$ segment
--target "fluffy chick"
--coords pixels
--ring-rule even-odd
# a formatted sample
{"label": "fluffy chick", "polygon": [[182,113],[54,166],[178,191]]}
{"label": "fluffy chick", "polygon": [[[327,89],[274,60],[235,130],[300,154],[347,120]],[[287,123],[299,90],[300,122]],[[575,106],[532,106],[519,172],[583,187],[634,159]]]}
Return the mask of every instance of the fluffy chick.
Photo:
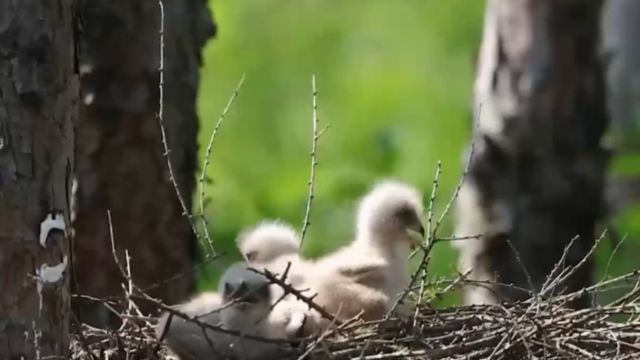
{"label": "fluffy chick", "polygon": [[[249,264],[259,270],[268,270],[274,273],[282,274],[289,265],[286,282],[299,289],[305,282],[306,273],[311,270],[311,263],[300,255],[300,235],[289,225],[280,221],[267,220],[241,233],[236,240],[237,247]],[[297,335],[304,335],[314,332],[312,323],[306,319],[309,310],[307,305],[297,299],[292,294],[280,299],[284,292],[278,284],[272,284],[271,288],[273,300],[278,302],[272,310],[271,318],[273,322],[284,324],[286,335],[290,337]],[[304,326],[306,330],[299,331]]]}
{"label": "fluffy chick", "polygon": [[389,180],[379,183],[360,202],[357,218],[357,229],[355,238],[349,245],[318,261],[308,283],[318,294],[315,301],[342,319],[349,319],[362,311],[362,318],[366,320],[379,319],[389,311],[397,296],[408,284],[410,278],[408,266],[408,256],[415,241],[411,231],[424,235],[424,230],[420,220],[423,210],[421,193],[413,187],[402,182]]}
{"label": "fluffy chick", "polygon": [[[286,337],[281,324],[270,321],[270,315],[272,299],[268,280],[258,274],[247,269],[247,264],[237,263],[229,268],[222,277],[219,294],[213,293],[206,293],[185,304],[179,305],[176,310],[195,316],[201,321],[244,334],[274,339]],[[279,357],[287,353],[289,349],[280,345],[242,337],[206,329],[206,336],[197,324],[175,317],[168,323],[169,315],[164,313],[155,331],[160,338],[164,332],[164,342],[183,360],[224,359],[228,358],[253,359],[263,359]]]}
{"label": "fluffy chick", "polygon": [[303,280],[305,272],[309,270],[310,262],[303,258],[300,253],[300,237],[296,231],[289,225],[280,221],[263,221],[257,225],[241,233],[236,241],[238,248],[245,258],[248,264],[260,269],[266,269],[275,273],[283,273],[290,262],[291,263],[287,279],[288,282],[295,286],[300,284]]}
{"label": "fluffy chick", "polygon": [[[156,336],[164,341],[173,352],[182,360],[193,360],[200,359],[211,356],[212,351],[209,347],[200,327],[179,317],[172,316],[167,311],[161,315],[156,328]],[[175,306],[176,310],[193,317],[197,317],[201,321],[216,326],[221,325],[218,309],[223,305],[222,298],[218,293],[212,292],[207,292],[197,296],[188,302]],[[206,333],[211,337],[217,336],[211,332]]]}
{"label": "fluffy chick", "polygon": [[236,244],[248,264],[266,264],[271,262],[282,256],[297,255],[300,253],[300,237],[292,227],[285,223],[278,221],[267,220],[262,222],[255,226],[242,232],[236,240]]}

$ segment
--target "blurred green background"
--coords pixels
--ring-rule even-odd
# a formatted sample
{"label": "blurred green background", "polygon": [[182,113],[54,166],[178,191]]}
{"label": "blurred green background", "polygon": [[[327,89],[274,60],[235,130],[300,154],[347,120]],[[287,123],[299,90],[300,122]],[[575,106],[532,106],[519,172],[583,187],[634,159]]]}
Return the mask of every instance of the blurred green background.
{"label": "blurred green background", "polygon": [[[201,288],[213,287],[223,265],[240,258],[234,246],[234,237],[243,228],[266,218],[279,218],[301,228],[307,197],[307,183],[309,176],[312,115],[311,76],[317,75],[320,128],[332,124],[319,142],[316,194],[309,231],[304,246],[305,256],[317,257],[349,241],[354,231],[354,211],[359,197],[381,178],[395,177],[417,185],[429,196],[438,159],[444,166],[435,210],[438,215],[450,197],[462,172],[465,149],[470,131],[470,99],[474,74],[474,59],[481,35],[484,1],[454,0],[364,0],[342,1],[320,0],[216,0],[211,4],[219,27],[218,37],[206,46],[199,103],[201,158],[213,127],[240,78],[246,73],[245,83],[216,140],[208,176],[212,180],[206,191],[212,200],[207,210],[216,249],[230,254],[201,275]],[[452,275],[457,258],[450,245],[443,243],[436,246],[431,266],[433,276]],[[450,216],[441,234],[450,235],[453,223]],[[602,260],[606,263],[611,248],[605,245]]]}

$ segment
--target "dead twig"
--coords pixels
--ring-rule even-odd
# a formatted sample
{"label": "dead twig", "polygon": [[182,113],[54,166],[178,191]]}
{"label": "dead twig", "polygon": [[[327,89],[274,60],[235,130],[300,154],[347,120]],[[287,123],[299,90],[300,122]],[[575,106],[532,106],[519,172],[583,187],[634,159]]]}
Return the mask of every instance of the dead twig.
{"label": "dead twig", "polygon": [[304,240],[309,226],[313,200],[314,200],[316,168],[318,164],[317,157],[317,144],[319,139],[330,126],[328,125],[320,131],[318,131],[318,125],[319,121],[317,113],[317,95],[318,93],[316,83],[316,76],[312,75],[312,142],[310,155],[311,159],[310,170],[310,175],[308,183],[308,194],[306,207],[300,239],[300,246],[302,246]]}
{"label": "dead twig", "polygon": [[307,296],[302,293],[304,290],[295,289],[292,285],[286,282],[285,279],[279,277],[275,274],[268,270],[261,271],[254,268],[250,268],[248,269],[267,278],[271,283],[279,285],[284,290],[286,294],[290,294],[294,296],[299,300],[303,302],[311,309],[315,310],[324,318],[338,325],[343,323],[325,309],[314,302],[313,299],[318,295]]}
{"label": "dead twig", "polygon": [[208,166],[211,162],[211,157],[213,149],[214,141],[223,122],[231,107],[235,101],[244,82],[245,77],[243,74],[233,93],[229,99],[212,132],[211,133],[207,146],[203,162],[199,180],[200,194],[199,205],[200,203],[200,221],[201,221],[205,238],[209,247],[208,249],[211,254],[215,255],[215,250],[213,245],[213,241],[209,232],[205,211],[205,201],[206,197],[205,192],[205,181],[207,174],[207,170]]}

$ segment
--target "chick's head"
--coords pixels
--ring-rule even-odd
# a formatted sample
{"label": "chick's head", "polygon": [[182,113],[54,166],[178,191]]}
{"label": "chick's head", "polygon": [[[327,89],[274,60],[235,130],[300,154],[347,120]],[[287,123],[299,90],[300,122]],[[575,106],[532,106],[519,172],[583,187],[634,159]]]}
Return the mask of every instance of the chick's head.
{"label": "chick's head", "polygon": [[300,251],[298,234],[291,226],[277,221],[265,221],[252,228],[241,233],[236,242],[239,249],[246,261],[251,264],[263,264],[275,260],[277,257],[288,254],[296,254]]}
{"label": "chick's head", "polygon": [[220,292],[222,295],[223,309],[220,313],[221,320],[226,327],[232,329],[243,329],[265,319],[268,315],[270,311],[271,301],[271,295],[270,282],[264,276],[249,269],[249,265],[245,263],[236,263],[229,268],[224,274],[220,282]]}
{"label": "chick's head", "polygon": [[423,211],[422,196],[419,190],[403,182],[388,180],[378,184],[361,201],[358,214],[357,225],[358,234],[363,236],[371,241],[385,245],[404,241],[416,245],[416,237],[412,232],[417,233],[424,237],[424,228],[421,222],[421,218]]}

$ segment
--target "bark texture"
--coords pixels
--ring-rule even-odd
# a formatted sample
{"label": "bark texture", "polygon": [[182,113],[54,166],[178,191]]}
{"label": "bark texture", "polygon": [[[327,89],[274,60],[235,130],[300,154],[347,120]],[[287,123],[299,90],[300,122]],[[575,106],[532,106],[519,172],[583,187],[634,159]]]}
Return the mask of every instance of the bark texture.
{"label": "bark texture", "polygon": [[65,233],[69,219],[69,194],[71,176],[73,169],[74,123],[77,117],[78,84],[74,68],[74,51],[72,7],[70,0],[49,1],[21,0],[0,2],[0,359],[67,358],[70,311],[69,279],[67,266],[70,261],[68,243]]}
{"label": "bark texture", "polygon": [[[160,6],[157,0],[81,0],[79,9],[82,23],[80,59],[82,103],[78,134],[78,185],[74,246],[76,256],[74,266],[75,292],[101,297],[121,294],[121,277],[111,254],[107,209],[112,213],[116,247],[124,262],[124,249],[130,251],[132,276],[137,285],[144,288],[188,269],[194,264],[196,247],[195,240],[169,177],[157,115],[158,110]],[[216,31],[205,0],[165,0],[164,118],[168,135],[171,161],[180,191],[189,209],[197,164],[197,144],[198,122],[196,107],[202,46]],[[170,303],[180,302],[194,290],[194,276],[186,276],[152,289],[149,294]],[[75,310],[81,320],[98,325],[105,325],[109,322],[106,311],[91,304],[79,302],[74,304]]]}
{"label": "bark texture", "polygon": [[[478,126],[475,130],[475,151],[468,178],[458,201],[458,236],[482,234],[481,240],[460,241],[462,270],[474,269],[470,277],[477,280],[495,280],[527,289],[539,290],[573,236],[580,237],[569,250],[566,263],[574,265],[585,255],[594,242],[594,227],[603,210],[603,188],[609,153],[602,147],[602,138],[607,126],[606,93],[599,48],[600,1],[552,0],[490,0],[487,5],[485,24],[474,94],[476,107],[481,106]],[[525,298],[527,293],[505,286],[489,288],[471,287],[465,290],[465,303],[490,303],[502,298],[515,300]],[[571,291],[591,284],[592,263],[588,263],[563,285]],[[579,307],[587,306],[591,300],[586,296],[572,304]]]}

